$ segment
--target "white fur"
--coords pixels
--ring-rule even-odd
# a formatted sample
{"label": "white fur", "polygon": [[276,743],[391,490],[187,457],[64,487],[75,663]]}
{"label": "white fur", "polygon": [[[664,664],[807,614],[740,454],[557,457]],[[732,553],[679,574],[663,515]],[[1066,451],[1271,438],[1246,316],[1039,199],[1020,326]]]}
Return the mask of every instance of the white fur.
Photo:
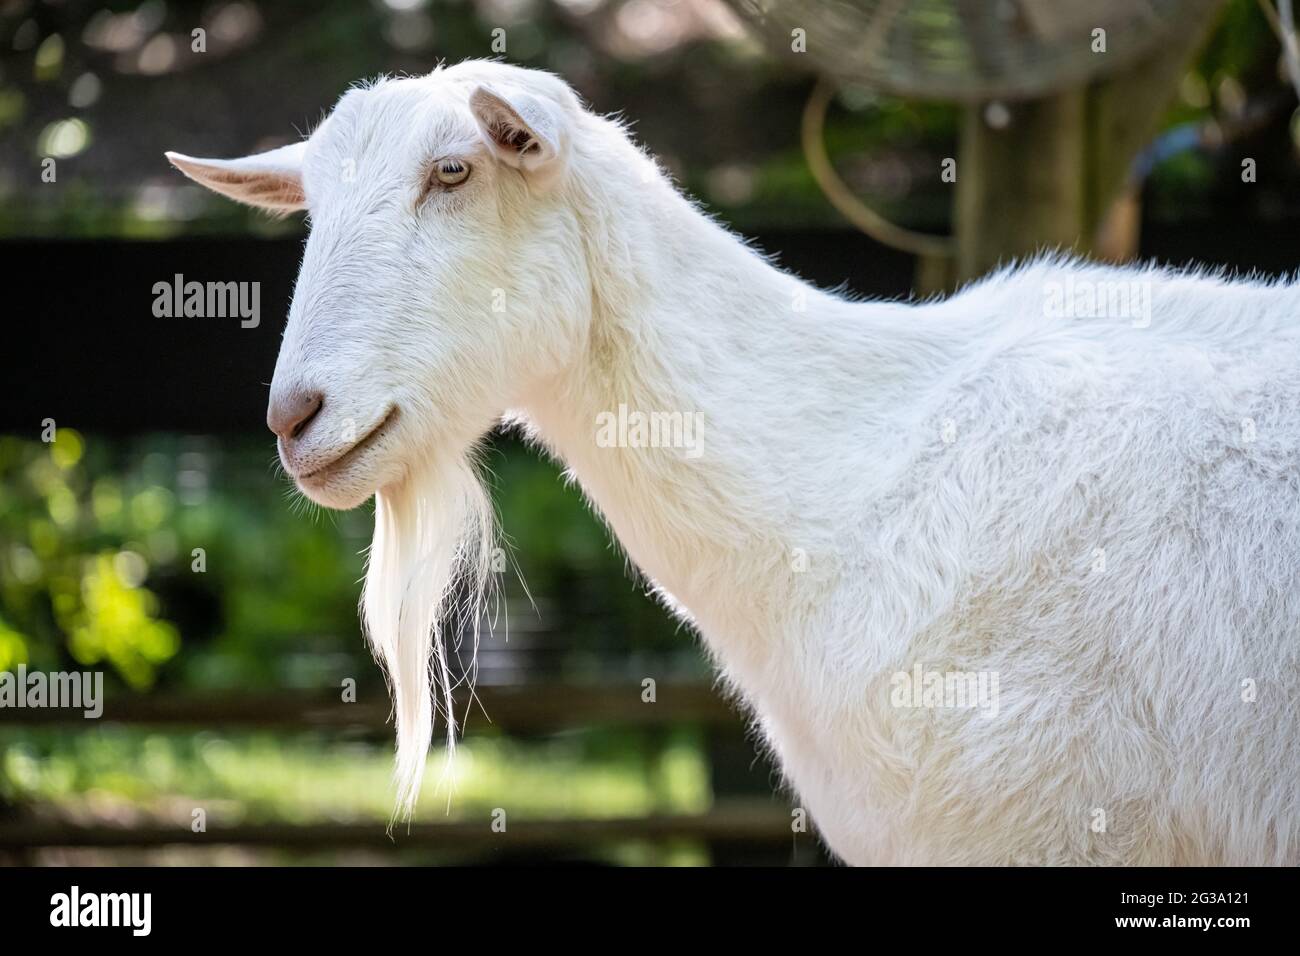
{"label": "white fur", "polygon": [[[366,623],[395,691],[403,797],[413,800],[430,732],[425,670],[445,652],[431,635],[459,563],[482,581],[487,514],[469,463],[475,443],[504,413],[563,461],[667,604],[698,628],[728,685],[750,706],[794,788],[833,850],[850,863],[1273,864],[1300,862],[1300,470],[1300,298],[1293,285],[1151,269],[1118,269],[1048,258],[1002,272],[941,303],[848,302],[778,270],[684,199],[615,122],[589,114],[556,78],[495,63],[474,62],[349,93],[307,144],[302,179],[313,225],[271,395],[307,385],[326,394],[320,418],[283,456],[291,474],[307,475],[397,408],[396,419],[331,476],[299,482],[321,504],[351,508],[378,491],[377,530],[366,589]],[[919,664],[928,671],[993,672],[999,679],[999,712],[894,706],[890,681]],[[703,451],[597,446],[597,417],[619,408],[703,414]],[[1052,282],[1147,282],[1151,317],[1052,318],[1045,308]],[[416,206],[429,160],[463,156],[474,169],[464,186]],[[492,134],[502,116],[538,140],[521,154]],[[202,182],[205,162],[179,157]],[[222,167],[222,191],[241,197]]]}

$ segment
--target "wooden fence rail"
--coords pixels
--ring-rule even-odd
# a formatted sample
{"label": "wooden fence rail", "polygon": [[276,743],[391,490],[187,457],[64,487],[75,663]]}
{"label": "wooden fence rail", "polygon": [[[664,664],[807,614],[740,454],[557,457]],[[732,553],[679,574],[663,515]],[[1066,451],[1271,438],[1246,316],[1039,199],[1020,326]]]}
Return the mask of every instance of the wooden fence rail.
{"label": "wooden fence rail", "polygon": [[[270,694],[138,695],[115,698],[106,694],[101,718],[89,721],[78,708],[0,708],[0,731],[11,726],[63,726],[114,723],[162,727],[211,729],[285,727],[318,730],[357,728],[381,729],[389,723],[390,705],[382,687],[351,703],[342,701],[340,692],[289,691]],[[539,732],[595,724],[658,726],[683,723],[739,727],[740,715],[715,690],[704,684],[658,684],[654,702],[643,702],[639,681],[623,684],[583,685],[515,685],[477,688],[472,707],[467,696],[457,700],[456,715],[468,731]]]}
{"label": "wooden fence rail", "polygon": [[[145,848],[168,846],[211,847],[227,845],[298,850],[356,848],[390,851],[414,849],[454,852],[516,851],[546,848],[587,847],[634,841],[660,842],[677,839],[716,844],[794,844],[790,812],[777,802],[731,800],[701,814],[655,815],[640,817],[509,820],[505,832],[493,832],[489,818],[394,826],[390,834],[379,822],[311,824],[237,824],[195,833],[185,824],[171,826],[152,824],[135,826],[83,825],[62,821],[0,822],[0,851],[41,847]],[[803,835],[802,842],[809,843],[812,838]]]}

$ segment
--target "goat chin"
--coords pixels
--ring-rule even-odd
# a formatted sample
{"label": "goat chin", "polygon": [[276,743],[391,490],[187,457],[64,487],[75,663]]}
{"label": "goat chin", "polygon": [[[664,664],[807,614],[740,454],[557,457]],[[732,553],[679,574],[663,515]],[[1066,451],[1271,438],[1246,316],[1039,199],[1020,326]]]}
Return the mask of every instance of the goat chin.
{"label": "goat chin", "polygon": [[376,494],[375,526],[362,597],[362,615],[370,647],[386,674],[392,696],[397,738],[396,780],[399,812],[409,817],[417,803],[437,710],[444,716],[449,753],[454,747],[457,728],[451,695],[454,689],[450,657],[460,652],[463,634],[469,636],[476,651],[479,621],[489,586],[495,531],[491,504],[470,455],[453,459],[413,463],[400,483],[387,486]]}

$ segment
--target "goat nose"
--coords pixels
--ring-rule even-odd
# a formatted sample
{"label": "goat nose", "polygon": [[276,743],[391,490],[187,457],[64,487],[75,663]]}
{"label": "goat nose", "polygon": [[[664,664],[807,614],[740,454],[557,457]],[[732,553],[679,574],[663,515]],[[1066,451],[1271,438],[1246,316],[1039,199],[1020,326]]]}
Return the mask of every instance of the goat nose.
{"label": "goat nose", "polygon": [[323,396],[317,391],[294,390],[273,399],[268,406],[267,421],[268,428],[284,441],[299,437],[319,412],[323,404]]}

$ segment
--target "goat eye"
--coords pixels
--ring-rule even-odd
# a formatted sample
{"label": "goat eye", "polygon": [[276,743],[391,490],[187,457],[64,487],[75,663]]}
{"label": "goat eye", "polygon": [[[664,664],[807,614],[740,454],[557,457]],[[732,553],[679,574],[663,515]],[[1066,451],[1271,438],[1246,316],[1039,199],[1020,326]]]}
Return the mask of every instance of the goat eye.
{"label": "goat eye", "polygon": [[470,173],[469,165],[458,160],[448,160],[439,161],[435,167],[434,176],[441,184],[448,186],[458,185],[466,180]]}

